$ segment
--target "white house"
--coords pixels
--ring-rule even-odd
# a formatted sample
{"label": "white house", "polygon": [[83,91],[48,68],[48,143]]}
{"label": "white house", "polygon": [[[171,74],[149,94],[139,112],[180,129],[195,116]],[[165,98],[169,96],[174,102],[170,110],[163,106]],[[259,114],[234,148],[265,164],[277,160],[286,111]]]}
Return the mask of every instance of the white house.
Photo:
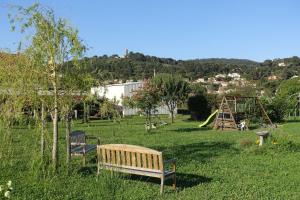
{"label": "white house", "polygon": [[229,72],[228,77],[230,77],[234,79],[239,79],[241,77],[239,73],[230,73]]}
{"label": "white house", "polygon": [[[118,103],[118,105],[123,106],[122,101],[123,97],[131,97],[133,94],[133,92],[143,87],[143,82],[128,82],[130,83],[114,84],[99,87],[95,87],[91,88],[91,92],[92,94],[96,94],[98,98],[104,97],[109,98],[107,99],[114,100],[115,99]],[[123,116],[133,115],[137,115],[138,110],[137,108],[131,109],[132,108],[123,107]],[[162,106],[157,109],[158,110],[158,114],[169,114],[169,112],[166,106]]]}
{"label": "white house", "polygon": [[226,78],[226,74],[218,74],[214,77],[217,78]]}
{"label": "white house", "polygon": [[281,67],[285,67],[287,65],[283,62],[281,62],[277,64],[279,65],[277,66]]}

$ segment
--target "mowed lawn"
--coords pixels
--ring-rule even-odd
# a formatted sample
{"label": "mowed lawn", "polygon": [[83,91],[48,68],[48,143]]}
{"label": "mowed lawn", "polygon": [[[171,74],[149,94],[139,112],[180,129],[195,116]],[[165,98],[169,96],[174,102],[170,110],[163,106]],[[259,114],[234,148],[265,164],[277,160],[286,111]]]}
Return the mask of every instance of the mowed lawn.
{"label": "mowed lawn", "polygon": [[[95,151],[89,155],[88,164],[83,168],[80,157],[73,159],[68,173],[65,166],[65,131],[62,124],[60,131],[60,158],[62,165],[59,175],[53,176],[49,175],[44,178],[42,174],[36,172],[40,162],[36,159],[39,152],[38,135],[33,129],[17,128],[12,130],[13,139],[11,152],[13,159],[6,166],[0,165],[0,185],[11,179],[14,187],[12,195],[13,199],[273,199],[300,199],[300,122],[292,122],[281,124],[272,134],[277,144],[272,144],[271,140],[263,147],[258,147],[255,143],[257,137],[254,130],[242,132],[238,131],[217,131],[209,129],[197,129],[198,122],[188,121],[188,116],[178,116],[174,124],[169,124],[150,133],[145,132],[143,117],[124,118],[120,124],[104,120],[100,121],[92,121],[88,124],[82,124],[78,121],[73,123],[73,130],[77,129],[84,130],[90,135],[99,137],[102,144],[119,143],[139,145],[163,151],[164,159],[177,158],[177,191],[173,191],[168,181],[163,195],[159,195],[160,179],[112,173],[103,171],[97,181],[96,176],[96,166]],[[96,143],[95,138],[89,143]],[[166,117],[165,121],[170,121]]]}

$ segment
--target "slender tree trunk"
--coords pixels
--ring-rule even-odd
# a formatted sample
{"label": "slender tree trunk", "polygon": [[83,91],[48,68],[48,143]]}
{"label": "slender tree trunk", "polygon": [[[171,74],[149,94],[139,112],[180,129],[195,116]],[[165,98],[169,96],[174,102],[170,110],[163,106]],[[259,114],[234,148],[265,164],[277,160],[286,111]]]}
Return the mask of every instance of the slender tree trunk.
{"label": "slender tree trunk", "polygon": [[86,103],[84,100],[83,105],[84,112],[83,115],[83,123],[87,123],[87,114]]}
{"label": "slender tree trunk", "polygon": [[41,130],[41,156],[42,160],[43,160],[45,152],[45,138],[46,122],[45,113],[44,102],[42,102],[41,113],[41,121],[42,125]]}
{"label": "slender tree trunk", "polygon": [[171,116],[168,117],[171,117],[171,123],[174,123],[174,110],[172,110],[172,106],[170,102],[166,102],[165,104],[166,104]]}
{"label": "slender tree trunk", "polygon": [[[55,80],[51,83],[53,84],[54,94],[54,105],[53,122],[53,142],[52,155],[52,159],[54,170],[56,173],[58,166],[58,93],[57,89],[56,80]],[[54,71],[54,76],[56,79],[56,75]]]}
{"label": "slender tree trunk", "polygon": [[153,130],[152,129],[151,115],[151,109],[148,114],[149,124],[149,131]]}
{"label": "slender tree trunk", "polygon": [[86,114],[87,112],[86,119],[86,120],[88,124],[90,117],[89,119],[90,115],[90,105],[91,104],[87,103],[86,108],[87,109]]}
{"label": "slender tree trunk", "polygon": [[70,148],[70,141],[71,125],[71,113],[69,112],[69,108],[68,110],[68,114],[67,112],[65,120],[66,124],[66,137],[67,155],[66,162],[68,165],[71,157]]}
{"label": "slender tree trunk", "polygon": [[174,111],[176,107],[176,103],[172,102],[168,102],[170,103],[167,103],[167,106],[169,111],[171,115],[171,123],[174,123],[174,117],[175,119],[174,115]]}
{"label": "slender tree trunk", "polygon": [[174,110],[172,110],[170,111],[171,115],[171,123],[174,123]]}

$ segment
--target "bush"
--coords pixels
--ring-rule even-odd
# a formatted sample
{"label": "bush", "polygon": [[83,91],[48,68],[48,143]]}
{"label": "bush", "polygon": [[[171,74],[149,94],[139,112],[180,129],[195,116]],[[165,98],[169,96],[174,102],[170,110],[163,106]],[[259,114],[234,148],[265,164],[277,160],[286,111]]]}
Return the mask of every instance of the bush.
{"label": "bush", "polygon": [[191,114],[191,118],[195,120],[202,120],[208,117],[211,111],[211,109],[209,105],[208,101],[205,95],[197,94],[199,95],[195,95],[188,98],[188,108]]}
{"label": "bush", "polygon": [[198,84],[193,84],[192,86],[191,84],[192,94],[188,99],[188,103],[187,101],[188,106],[188,110],[189,110],[191,114],[191,118],[195,120],[202,120],[208,117],[211,112],[211,107],[208,99],[206,90],[202,85]]}
{"label": "bush", "polygon": [[268,115],[272,122],[279,122],[283,121],[283,120],[285,116],[288,111],[288,104],[287,106],[284,99],[279,97],[274,97],[276,98],[268,99],[262,99],[262,101],[261,101]]}

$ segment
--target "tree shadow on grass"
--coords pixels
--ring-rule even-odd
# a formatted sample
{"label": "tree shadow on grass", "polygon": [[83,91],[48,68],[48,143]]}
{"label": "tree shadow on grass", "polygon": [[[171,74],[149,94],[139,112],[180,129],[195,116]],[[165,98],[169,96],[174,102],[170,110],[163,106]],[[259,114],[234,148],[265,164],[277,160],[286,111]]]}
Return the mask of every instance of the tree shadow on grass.
{"label": "tree shadow on grass", "polygon": [[[213,157],[219,156],[223,154],[228,154],[235,155],[239,153],[239,149],[235,148],[233,143],[220,141],[216,142],[202,142],[180,145],[176,145],[168,148],[159,146],[161,147],[154,148],[163,151],[164,158],[177,158],[177,167],[179,170],[182,166],[186,166],[191,163],[200,165],[206,162],[210,162]],[[180,172],[176,172],[177,182],[177,189],[182,190],[182,189],[196,186],[200,184],[210,183],[214,179],[211,177],[202,176],[197,174]],[[149,182],[160,185],[160,179],[142,176],[125,174],[121,173],[113,173],[113,177],[114,176],[128,180],[147,182]],[[84,176],[96,176],[97,167],[94,164],[91,166],[79,168],[78,172]],[[101,170],[100,175],[102,174],[109,173],[109,170]],[[166,181],[166,185],[168,186],[172,184],[172,179]],[[94,159],[90,160],[94,163]]]}
{"label": "tree shadow on grass", "polygon": [[220,142],[201,142],[182,145],[176,145],[169,147],[155,147],[153,148],[162,151],[165,158],[176,158],[178,163],[181,164],[187,164],[193,161],[199,162],[199,164],[206,162],[211,160],[211,158],[224,154],[226,154],[235,155],[240,153],[240,150],[238,148],[234,147],[234,143],[223,142],[219,141]]}
{"label": "tree shadow on grass", "polygon": [[[178,173],[176,173],[177,183],[177,187],[181,189],[197,186],[197,185],[211,182],[213,179],[210,177],[202,176],[194,174]],[[172,183],[171,179],[169,182]]]}
{"label": "tree shadow on grass", "polygon": [[77,172],[77,173],[82,175],[85,176],[96,175],[95,171],[96,173],[97,171],[97,166],[83,166],[85,167],[81,167]]}

